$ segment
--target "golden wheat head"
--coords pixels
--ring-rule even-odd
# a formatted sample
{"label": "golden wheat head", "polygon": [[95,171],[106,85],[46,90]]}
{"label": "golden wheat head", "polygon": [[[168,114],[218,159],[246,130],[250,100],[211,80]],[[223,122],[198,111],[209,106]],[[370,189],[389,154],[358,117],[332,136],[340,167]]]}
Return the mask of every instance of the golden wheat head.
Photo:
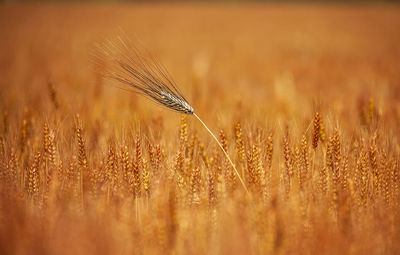
{"label": "golden wheat head", "polygon": [[128,39],[118,37],[113,41],[108,41],[98,46],[95,56],[95,63],[101,74],[105,79],[126,85],[134,92],[142,95],[161,105],[178,112],[186,114],[194,114],[193,108],[188,102],[177,87],[165,68],[156,61],[150,54],[143,50],[140,50],[131,43]]}

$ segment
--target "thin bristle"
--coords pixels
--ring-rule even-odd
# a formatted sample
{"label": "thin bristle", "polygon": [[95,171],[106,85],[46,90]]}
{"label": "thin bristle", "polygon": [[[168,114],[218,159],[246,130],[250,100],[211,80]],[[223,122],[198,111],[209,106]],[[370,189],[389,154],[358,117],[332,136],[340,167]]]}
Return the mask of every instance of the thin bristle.
{"label": "thin bristle", "polygon": [[134,92],[143,95],[151,100],[172,110],[186,114],[193,114],[194,110],[179,90],[166,70],[150,55],[144,53],[130,43],[129,40],[119,37],[114,41],[109,41],[99,46],[95,56],[95,62],[101,75],[106,79],[119,84],[126,85]]}

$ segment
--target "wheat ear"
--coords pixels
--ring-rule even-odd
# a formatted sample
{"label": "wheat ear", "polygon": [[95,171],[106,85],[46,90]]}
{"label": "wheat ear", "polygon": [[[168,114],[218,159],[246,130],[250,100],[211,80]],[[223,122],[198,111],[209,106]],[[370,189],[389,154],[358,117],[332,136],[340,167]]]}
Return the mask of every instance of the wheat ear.
{"label": "wheat ear", "polygon": [[188,102],[176,86],[173,80],[166,69],[159,64],[150,54],[145,55],[135,47],[125,38],[117,37],[116,41],[110,41],[98,46],[94,56],[94,63],[104,78],[125,85],[133,91],[146,97],[156,103],[174,111],[195,116],[202,124],[215,140],[229,161],[233,168],[244,189],[248,194],[248,189],[227,152],[215,136],[203,121],[195,113],[193,108]]}

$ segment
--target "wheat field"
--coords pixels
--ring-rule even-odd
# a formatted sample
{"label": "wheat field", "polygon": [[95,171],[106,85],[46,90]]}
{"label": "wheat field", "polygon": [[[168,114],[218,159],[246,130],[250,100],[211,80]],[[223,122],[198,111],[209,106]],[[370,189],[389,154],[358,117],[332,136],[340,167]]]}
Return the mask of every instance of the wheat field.
{"label": "wheat field", "polygon": [[[0,254],[400,254],[400,33],[400,9],[398,5],[238,4],[174,4],[99,5],[0,5]],[[195,118],[162,108],[139,96],[106,84],[93,67],[91,55],[95,44],[113,36],[121,30],[142,43],[167,69],[196,112],[216,135],[233,160],[249,191],[248,195],[218,145]]]}

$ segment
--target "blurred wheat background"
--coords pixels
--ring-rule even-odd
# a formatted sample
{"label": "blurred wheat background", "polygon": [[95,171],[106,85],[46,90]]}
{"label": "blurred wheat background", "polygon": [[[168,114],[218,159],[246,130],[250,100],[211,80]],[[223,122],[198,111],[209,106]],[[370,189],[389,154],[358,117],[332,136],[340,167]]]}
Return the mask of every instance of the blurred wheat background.
{"label": "blurred wheat background", "polygon": [[[398,254],[400,250],[399,170],[400,138],[400,7],[394,4],[345,5],[337,4],[235,4],[227,5],[206,3],[135,4],[87,5],[70,4],[48,5],[0,5],[0,254]],[[94,70],[90,57],[95,44],[115,35],[120,29],[150,50],[169,71],[192,106],[216,134],[233,159],[250,192],[246,194],[221,150],[196,120],[161,108],[136,95],[105,84]]]}

